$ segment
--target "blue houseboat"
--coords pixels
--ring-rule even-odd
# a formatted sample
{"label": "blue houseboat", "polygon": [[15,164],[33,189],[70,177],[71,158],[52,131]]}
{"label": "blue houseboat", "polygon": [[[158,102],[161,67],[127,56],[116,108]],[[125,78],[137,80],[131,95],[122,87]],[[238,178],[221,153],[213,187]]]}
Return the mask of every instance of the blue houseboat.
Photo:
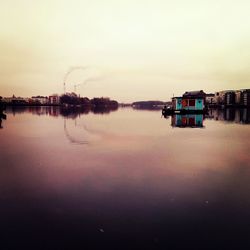
{"label": "blue houseboat", "polygon": [[163,108],[162,113],[164,115],[169,115],[179,113],[187,114],[188,113],[204,113],[205,109],[205,100],[206,94],[201,90],[197,91],[185,92],[182,97],[173,97],[172,100],[172,107],[171,111],[170,109]]}

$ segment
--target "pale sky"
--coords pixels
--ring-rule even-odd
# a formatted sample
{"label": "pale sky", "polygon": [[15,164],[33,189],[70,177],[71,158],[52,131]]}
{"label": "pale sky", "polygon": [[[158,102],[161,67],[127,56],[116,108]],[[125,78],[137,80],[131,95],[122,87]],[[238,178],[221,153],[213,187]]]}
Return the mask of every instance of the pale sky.
{"label": "pale sky", "polygon": [[[70,92],[74,91],[74,84],[81,84],[77,89],[77,93],[83,96],[93,97],[108,96],[121,102],[127,102],[143,100],[169,100],[173,95],[179,95],[188,90],[203,90],[207,92],[214,92],[218,90],[231,89],[250,88],[250,0],[231,0],[139,0],[73,0],[69,1],[63,0],[0,0],[0,15],[1,19],[0,34],[0,95],[5,96],[14,95],[28,97],[34,95],[49,95],[53,93],[61,94],[63,90],[63,84],[66,73],[73,67],[79,67],[66,78],[66,91]],[[89,77],[92,81],[82,84]],[[88,67],[85,71],[82,67]]]}

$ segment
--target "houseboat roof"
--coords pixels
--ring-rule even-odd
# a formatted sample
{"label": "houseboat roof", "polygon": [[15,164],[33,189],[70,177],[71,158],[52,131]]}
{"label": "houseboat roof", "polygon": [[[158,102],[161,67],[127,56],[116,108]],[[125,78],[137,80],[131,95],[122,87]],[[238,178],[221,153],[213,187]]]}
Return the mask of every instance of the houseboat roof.
{"label": "houseboat roof", "polygon": [[172,97],[172,100],[175,99],[179,98],[184,99],[188,98],[195,99],[200,98],[201,99],[205,97],[203,96],[198,96],[190,95],[188,96],[184,96]]}
{"label": "houseboat roof", "polygon": [[181,96],[174,97],[171,99],[182,98],[202,98],[206,97],[206,93],[202,90],[198,90],[200,91],[187,91]]}
{"label": "houseboat roof", "polygon": [[176,97],[172,97],[172,99],[180,98],[184,98],[182,96],[178,96]]}
{"label": "houseboat roof", "polygon": [[200,91],[186,91],[183,95],[183,97],[193,96],[194,97],[203,97],[207,94],[202,90],[198,90]]}

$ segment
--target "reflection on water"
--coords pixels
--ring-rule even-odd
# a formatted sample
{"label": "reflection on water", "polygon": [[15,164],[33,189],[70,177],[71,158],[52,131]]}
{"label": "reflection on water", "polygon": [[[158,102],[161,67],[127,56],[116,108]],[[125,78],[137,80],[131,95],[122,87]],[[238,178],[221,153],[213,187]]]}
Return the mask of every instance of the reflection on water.
{"label": "reflection on water", "polygon": [[[74,144],[81,145],[85,144],[85,145],[89,144],[89,141],[79,138],[76,138],[71,135],[68,128],[67,127],[67,119],[64,119],[64,131],[66,136],[70,142]],[[76,127],[76,122],[75,125]]]}
{"label": "reflection on water", "polygon": [[227,108],[225,109],[213,109],[209,110],[209,114],[207,117],[207,118],[221,121],[225,121],[238,123],[249,124],[250,122],[250,109],[248,108],[237,109],[235,108]]}
{"label": "reflection on water", "polygon": [[203,127],[203,114],[187,114],[183,115],[179,114],[176,114],[171,117],[171,123],[172,127],[190,127],[194,128],[196,127],[200,128]]}
{"label": "reflection on water", "polygon": [[[220,121],[226,121],[240,123],[248,124],[250,121],[250,108],[243,108],[239,109],[235,108],[227,108],[225,109],[210,109],[206,115],[196,114],[187,114],[185,115],[177,114],[172,117],[172,125],[175,126],[186,127],[184,126],[202,127],[204,119],[212,119]],[[69,118],[75,119],[81,115],[92,113],[95,114],[108,114],[111,112],[117,111],[117,108],[96,107],[91,109],[88,107],[74,107],[70,108],[50,106],[45,107],[41,107],[9,107],[8,112],[14,114],[12,115],[23,113],[29,113],[37,115],[61,116]],[[159,112],[160,110],[150,109],[155,112]],[[165,117],[168,118],[168,116]]]}
{"label": "reflection on water", "polygon": [[[142,111],[125,108],[104,115],[82,110],[64,110],[54,107],[7,109],[8,118],[4,123],[4,128],[0,132],[1,139],[0,168],[0,222],[1,248],[6,249],[190,249],[249,249],[250,215],[250,157],[249,153],[250,143],[250,126],[232,122],[232,118],[246,121],[246,113],[235,110],[234,115],[223,111],[221,116],[216,113],[221,111],[212,111],[206,119],[201,115],[174,116],[169,119],[161,119],[161,112]],[[188,126],[203,126],[207,129],[172,129],[173,124]],[[230,118],[230,126],[215,119]]]}
{"label": "reflection on water", "polygon": [[3,104],[1,102],[1,96],[0,99],[0,129],[2,129],[3,128],[2,123],[3,118],[5,121],[7,117],[5,113],[4,112],[5,108]]}
{"label": "reflection on water", "polygon": [[59,115],[67,117],[74,118],[73,119],[82,114],[94,113],[95,114],[108,114],[117,110],[119,108],[115,107],[104,107],[106,106],[98,107],[99,106],[93,107],[76,107],[78,106],[72,107],[67,107],[47,106],[39,106],[35,107],[21,106],[19,107],[15,106],[11,106],[13,107],[8,107],[8,112],[10,112],[15,115],[17,113],[29,113],[37,115],[42,115],[59,116]]}
{"label": "reflection on water", "polygon": [[[198,128],[204,127],[203,122],[206,119],[212,119],[218,121],[232,122],[242,124],[249,124],[250,120],[250,109],[244,108],[240,109],[232,108],[227,108],[225,109],[210,109],[206,115],[200,114],[175,114],[171,116],[171,125],[172,127],[176,127],[185,128],[185,127]],[[169,119],[169,116],[165,116],[165,118]]]}

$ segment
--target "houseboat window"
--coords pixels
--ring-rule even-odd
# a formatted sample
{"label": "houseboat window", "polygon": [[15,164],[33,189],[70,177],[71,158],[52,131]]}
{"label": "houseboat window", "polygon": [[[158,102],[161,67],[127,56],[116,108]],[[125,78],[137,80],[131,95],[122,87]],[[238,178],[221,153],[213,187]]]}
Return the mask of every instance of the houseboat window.
{"label": "houseboat window", "polygon": [[195,106],[195,100],[194,99],[190,99],[189,102],[189,106]]}
{"label": "houseboat window", "polygon": [[188,106],[188,100],[184,99],[182,101],[182,105],[183,107]]}

